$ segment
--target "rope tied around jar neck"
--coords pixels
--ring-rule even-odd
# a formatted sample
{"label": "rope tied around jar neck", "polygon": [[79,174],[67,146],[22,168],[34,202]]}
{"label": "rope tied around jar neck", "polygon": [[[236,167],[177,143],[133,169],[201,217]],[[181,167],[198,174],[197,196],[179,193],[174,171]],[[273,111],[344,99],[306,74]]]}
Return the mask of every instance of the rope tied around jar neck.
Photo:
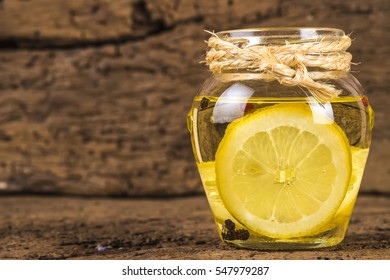
{"label": "rope tied around jar neck", "polygon": [[[341,94],[341,90],[337,89],[332,85],[323,81],[317,81],[323,79],[337,79],[342,74],[349,72],[351,63],[352,55],[346,51],[351,44],[351,39],[348,35],[333,37],[330,41],[323,38],[306,42],[292,43],[286,40],[285,44],[275,45],[248,45],[248,40],[244,38],[240,39],[236,38],[220,37],[216,34],[212,32],[206,31],[212,35],[206,42],[210,48],[206,54],[206,63],[214,74],[219,74],[232,70],[244,69],[248,71],[261,74],[266,76],[268,80],[276,80],[281,84],[287,86],[299,86],[307,89],[315,99],[321,102],[326,102]],[[318,72],[308,72],[308,67],[325,69],[325,71]]]}

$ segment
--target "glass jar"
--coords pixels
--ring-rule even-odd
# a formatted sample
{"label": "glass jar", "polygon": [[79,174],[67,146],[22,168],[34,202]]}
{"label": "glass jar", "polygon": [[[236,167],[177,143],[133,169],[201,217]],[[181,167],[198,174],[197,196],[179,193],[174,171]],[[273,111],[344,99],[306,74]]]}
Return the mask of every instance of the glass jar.
{"label": "glass jar", "polygon": [[349,47],[348,38],[342,30],[327,28],[262,28],[226,31],[211,35],[206,61],[214,73],[204,84],[194,99],[187,121],[195,158],[200,175],[217,227],[220,238],[227,243],[242,247],[256,249],[299,249],[334,246],[343,240],[357,196],[370,146],[373,123],[373,112],[359,82],[349,71],[351,55],[345,51]]}

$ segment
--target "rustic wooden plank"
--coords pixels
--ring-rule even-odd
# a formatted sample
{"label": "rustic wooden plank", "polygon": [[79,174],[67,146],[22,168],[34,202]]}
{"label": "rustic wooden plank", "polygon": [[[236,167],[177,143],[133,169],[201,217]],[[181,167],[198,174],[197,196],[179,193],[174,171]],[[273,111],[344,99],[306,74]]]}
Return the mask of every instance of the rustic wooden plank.
{"label": "rustic wooden plank", "polygon": [[[115,1],[103,0],[82,0],[60,1],[38,0],[36,1],[4,1],[0,9],[0,39],[11,45],[59,46],[77,44],[84,44],[90,42],[101,43],[113,41],[129,40],[139,38],[165,30],[183,22],[194,21],[200,21],[205,17],[230,18],[247,16],[250,7],[256,4],[257,0],[250,0],[243,3],[238,2],[233,5],[233,1],[220,0],[210,1],[188,0],[184,1],[124,0]],[[275,14],[278,6],[271,0],[266,0],[259,4],[256,12],[262,14]]]}
{"label": "rustic wooden plank", "polygon": [[238,250],[220,242],[206,200],[204,196],[173,199],[145,199],[139,200],[109,199],[84,199],[68,197],[44,196],[0,196],[0,236],[1,244],[0,259],[390,259],[390,226],[389,197],[368,195],[362,195],[358,199],[345,240],[338,246],[326,249],[303,251],[264,251]]}
{"label": "rustic wooden plank", "polygon": [[[284,25],[289,26],[322,25],[348,28],[348,32],[366,31],[366,21],[375,22],[374,27],[389,21],[386,13],[390,7],[387,1],[380,0],[366,1],[362,0],[347,2],[338,0],[312,1],[279,1],[267,0],[259,2],[255,0],[240,1],[224,0],[181,0],[177,1],[165,0],[158,1],[150,0],[121,0],[117,1],[101,0],[80,0],[60,1],[40,0],[28,1],[2,1],[0,7],[0,41],[8,41],[20,46],[57,46],[73,44],[84,44],[90,42],[110,42],[143,38],[149,35],[169,30],[180,24],[191,22],[196,22],[209,28],[217,30],[236,27],[241,25]],[[375,42],[382,36],[382,30],[373,28],[369,33],[377,35]],[[367,19],[363,21],[353,21],[356,16]]]}
{"label": "rustic wooden plank", "polygon": [[[202,29],[218,30],[254,26],[326,26],[343,28],[357,38],[351,49],[355,61],[363,63],[352,68],[367,91],[376,114],[373,145],[363,183],[363,190],[370,191],[389,192],[388,150],[390,129],[386,116],[390,100],[387,96],[389,88],[386,78],[390,73],[388,42],[390,38],[388,13],[390,4],[385,0],[344,2],[337,0],[315,1],[251,1],[117,1],[40,1],[4,1],[0,9],[0,159],[0,188],[9,191],[50,192],[96,195],[164,195],[193,193],[202,191],[194,163],[185,121],[193,97],[208,74],[206,67],[198,64],[204,52],[206,35]],[[68,18],[71,10],[77,20],[76,25]],[[40,34],[38,40],[34,38],[36,31]]]}
{"label": "rustic wooden plank", "polygon": [[[31,70],[25,73],[10,70],[0,78],[5,89],[0,102],[0,110],[3,114],[2,123],[3,140],[0,144],[0,150],[3,155],[3,165],[2,179],[9,183],[11,189],[20,186],[29,191],[53,191],[92,194],[126,194],[185,193],[199,187],[188,136],[185,126],[187,113],[191,104],[191,99],[196,90],[185,82],[161,74],[157,74],[153,68],[163,67],[165,61],[150,63],[151,71],[145,63],[146,71],[133,71],[137,68],[139,58],[116,56],[114,48],[105,47],[98,50],[88,50],[47,53],[38,51],[34,52],[3,53],[4,61],[3,67],[27,63],[34,56],[35,60]],[[157,51],[150,54],[152,62],[161,52]],[[179,186],[172,183],[181,178],[186,180]],[[6,57],[18,55],[19,62]],[[131,52],[133,47],[128,44],[126,51]],[[17,89],[9,89],[16,81]],[[172,64],[178,65],[177,56]],[[167,58],[167,65],[171,61]]]}
{"label": "rustic wooden plank", "polygon": [[40,0],[36,1],[4,1],[0,12],[1,38],[10,40],[21,38],[30,41],[48,40],[55,44],[62,44],[70,41],[85,40],[93,38],[99,39],[112,38],[117,38],[129,33],[131,28],[129,15],[133,14],[132,5],[127,1],[115,1],[115,5],[110,5],[110,1],[92,1],[88,0],[80,1],[61,1]]}

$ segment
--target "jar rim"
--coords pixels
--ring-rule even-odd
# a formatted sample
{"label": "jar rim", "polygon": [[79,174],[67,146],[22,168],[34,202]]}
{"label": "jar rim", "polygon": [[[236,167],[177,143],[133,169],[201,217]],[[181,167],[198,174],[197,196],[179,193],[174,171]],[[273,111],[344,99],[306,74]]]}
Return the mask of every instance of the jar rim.
{"label": "jar rim", "polygon": [[221,36],[226,36],[232,39],[245,39],[249,41],[249,45],[262,44],[281,43],[285,43],[286,41],[299,43],[322,39],[330,39],[334,38],[334,39],[345,36],[345,32],[341,29],[324,27],[266,27],[264,28],[257,28],[237,29],[221,31],[216,33],[216,35]]}

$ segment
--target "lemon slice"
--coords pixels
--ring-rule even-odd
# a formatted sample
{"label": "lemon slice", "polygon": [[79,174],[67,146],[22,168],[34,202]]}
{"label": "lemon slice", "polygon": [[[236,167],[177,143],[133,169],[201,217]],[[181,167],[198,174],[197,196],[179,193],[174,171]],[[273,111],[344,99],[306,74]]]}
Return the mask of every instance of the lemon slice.
{"label": "lemon slice", "polygon": [[255,232],[275,238],[288,238],[308,235],[331,220],[342,202],[346,194],[351,173],[351,155],[347,139],[344,133],[337,124],[318,124],[313,122],[312,113],[308,105],[285,105],[281,104],[264,108],[231,123],[228,127],[216,153],[216,177],[218,190],[227,209],[237,220]]}

